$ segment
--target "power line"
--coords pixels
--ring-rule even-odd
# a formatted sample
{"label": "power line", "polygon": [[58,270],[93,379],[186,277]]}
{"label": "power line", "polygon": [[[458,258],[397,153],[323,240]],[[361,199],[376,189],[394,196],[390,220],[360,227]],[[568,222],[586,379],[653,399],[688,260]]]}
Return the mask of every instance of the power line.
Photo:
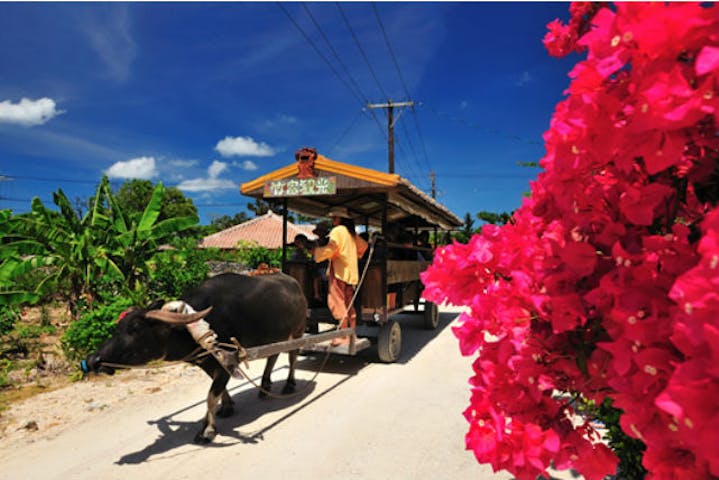
{"label": "power line", "polygon": [[360,97],[337,71],[329,60],[324,55],[310,37],[295,20],[282,4],[281,2],[277,2],[277,4],[282,11],[320,57],[329,67],[341,82],[346,86],[359,102],[363,102],[362,98]]}
{"label": "power line", "polygon": [[306,3],[303,2],[302,5],[305,11],[311,20],[337,61],[352,84],[356,89],[364,103],[368,103],[367,97],[364,94],[352,75],[351,74],[322,28],[314,17]]}
{"label": "power line", "polygon": [[353,128],[359,118],[365,111],[361,110],[356,113],[356,114],[351,121],[347,128],[343,131],[335,142],[332,148],[333,152],[341,142]]}
{"label": "power line", "polygon": [[[47,182],[64,183],[87,184],[92,184],[96,185],[100,183],[100,180],[84,180],[65,178],[51,177],[24,176],[12,175],[2,175],[2,180],[5,181],[21,180],[26,181]],[[125,180],[110,180],[110,183],[114,183],[116,184],[120,183]]]}
{"label": "power line", "polygon": [[488,135],[501,136],[508,139],[513,140],[532,145],[543,145],[543,142],[532,140],[507,132],[493,128],[488,128],[446,112],[439,111],[433,107],[422,102],[418,102],[420,107],[428,109],[439,117],[461,124],[469,128],[479,131]]}
{"label": "power line", "polygon": [[491,174],[493,173],[470,172],[461,172],[436,172],[437,177],[452,178],[471,178],[475,179],[480,178],[496,180],[502,179],[513,180],[519,179],[526,180],[532,179],[527,177],[536,176],[537,171],[533,174],[526,175],[507,173],[499,173]]}
{"label": "power line", "polygon": [[[392,48],[385,28],[382,21],[375,3],[373,1],[372,5],[376,18],[382,32],[386,45],[396,69],[407,99],[412,98],[411,96],[397,59]],[[411,109],[422,148],[424,155],[425,164],[430,172],[432,171],[431,165],[430,165],[423,136],[414,105],[412,105]]]}
{"label": "power line", "polygon": [[387,47],[391,57],[397,70],[398,74],[406,95],[410,98],[409,92],[407,86],[396,58],[395,56],[385,29],[380,17],[375,3],[373,1],[372,6],[376,18],[381,30]]}
{"label": "power line", "polygon": [[358,38],[353,29],[339,2],[335,2],[339,11],[359,50],[367,66],[379,89],[385,99],[389,99],[389,97],[382,86],[365,52],[360,43]]}
{"label": "power line", "polygon": [[[280,2],[276,2],[279,7],[295,27],[320,57],[328,66],[337,77],[348,89],[363,106],[367,103],[357,92],[356,93],[353,89],[337,71],[332,64],[323,54],[305,31],[295,20]],[[384,135],[384,132],[380,123],[374,112],[370,112],[378,127]],[[360,89],[360,94],[362,93]]]}
{"label": "power line", "polygon": [[[337,62],[342,68],[345,74],[356,90],[359,97],[360,97],[363,105],[369,104],[369,101],[357,82],[354,78],[327,36],[319,23],[311,12],[307,4],[303,2],[302,4],[305,11],[319,33],[332,53]],[[359,116],[355,116],[350,125],[339,138],[341,139],[336,142],[335,147],[339,144],[340,140],[352,129],[358,117]],[[381,131],[384,133],[378,119],[372,110],[371,114]],[[360,112],[366,114],[366,112],[363,108]]]}
{"label": "power line", "polygon": [[[350,86],[337,71],[332,64],[320,51],[316,43],[312,41],[308,33],[303,29],[299,25],[284,7],[278,3],[280,7],[288,18],[318,54],[352,93],[356,98],[361,97],[365,104],[369,106],[369,101],[359,85],[356,81],[322,27],[307,5],[303,2],[303,8],[322,38],[335,60],[340,66],[352,85]],[[386,96],[386,93],[374,70],[364,49],[361,44],[357,35],[340,4],[336,5],[365,62],[373,78],[381,92]],[[355,125],[358,116],[355,116],[348,127],[343,131],[333,148],[335,148],[339,143]],[[376,114],[370,108],[370,113],[372,117],[385,137],[387,137]],[[414,174],[411,164],[406,168],[410,174]],[[413,154],[416,160],[417,155],[414,151],[414,146],[410,145]],[[411,144],[411,138],[407,132],[407,139]],[[416,178],[423,178],[420,174]]]}
{"label": "power line", "polygon": [[[32,202],[32,198],[26,198],[10,197],[0,196],[0,201],[7,202],[24,203],[28,203]],[[48,199],[42,200],[42,199],[40,200],[44,202],[42,203],[47,203],[53,201]]]}
{"label": "power line", "polygon": [[402,126],[403,132],[404,132],[412,154],[416,161],[417,157],[417,156],[415,151],[413,142],[412,142],[407,129],[405,122],[401,122],[400,125]]}

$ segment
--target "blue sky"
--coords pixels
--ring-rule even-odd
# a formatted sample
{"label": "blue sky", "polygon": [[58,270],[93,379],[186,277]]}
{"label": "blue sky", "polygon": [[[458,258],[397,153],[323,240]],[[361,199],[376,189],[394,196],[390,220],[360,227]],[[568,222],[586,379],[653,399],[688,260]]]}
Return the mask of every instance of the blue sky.
{"label": "blue sky", "polygon": [[412,99],[417,106],[403,111],[396,125],[396,172],[430,193],[430,171],[436,172],[438,200],[459,216],[484,210],[507,211],[517,208],[537,170],[518,166],[517,162],[538,161],[543,155],[542,135],[569,82],[567,74],[578,58],[556,59],[548,56],[541,42],[548,21],[568,18],[568,3],[355,3],[267,3],[0,3],[0,176],[0,206],[20,213],[28,210],[33,195],[50,205],[52,192],[61,187],[71,199],[90,196],[104,172],[117,188],[125,178],[139,177],[179,187],[197,204],[203,225],[217,216],[243,212],[249,199],[239,193],[239,184],[292,162],[295,149],[311,145],[328,158],[383,171],[387,170],[386,111],[366,109],[365,104]]}

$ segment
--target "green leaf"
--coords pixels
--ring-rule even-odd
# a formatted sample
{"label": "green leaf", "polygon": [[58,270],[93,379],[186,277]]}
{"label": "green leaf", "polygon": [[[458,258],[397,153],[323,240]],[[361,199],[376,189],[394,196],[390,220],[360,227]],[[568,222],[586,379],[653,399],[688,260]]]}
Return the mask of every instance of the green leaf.
{"label": "green leaf", "polygon": [[62,189],[58,189],[58,191],[53,193],[53,201],[60,209],[65,222],[73,232],[80,230],[81,226],[79,219],[76,212],[72,207],[69,200],[67,198]]}
{"label": "green leaf", "polygon": [[137,228],[138,231],[149,231],[155,223],[160,214],[161,204],[164,194],[165,189],[160,181],[154,190],[151,198],[143,213]]}
{"label": "green leaf", "polygon": [[40,297],[39,295],[34,293],[22,291],[0,291],[0,306],[7,306],[18,305],[26,303],[34,303],[38,301]]}
{"label": "green leaf", "polygon": [[153,236],[157,239],[164,239],[176,233],[187,229],[196,225],[199,221],[196,216],[187,216],[185,217],[177,217],[164,220],[156,224],[152,230]]}
{"label": "green leaf", "polygon": [[[101,187],[104,192],[104,197],[110,207],[112,219],[113,219],[114,230],[118,233],[124,233],[128,231],[128,223],[125,214],[113,195],[109,185],[109,181],[101,183]],[[107,179],[103,176],[103,180]]]}
{"label": "green leaf", "polygon": [[4,260],[13,257],[19,257],[31,255],[37,255],[44,254],[46,250],[44,245],[34,240],[25,239],[14,241],[3,246],[0,250],[0,260]]}

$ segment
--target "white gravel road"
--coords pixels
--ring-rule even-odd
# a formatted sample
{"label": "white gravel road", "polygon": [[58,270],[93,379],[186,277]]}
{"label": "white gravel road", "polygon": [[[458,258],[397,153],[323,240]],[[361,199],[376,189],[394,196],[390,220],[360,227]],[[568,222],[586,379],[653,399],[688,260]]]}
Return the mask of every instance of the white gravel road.
{"label": "white gravel road", "polygon": [[[236,404],[235,416],[218,420],[218,435],[213,444],[204,447],[191,443],[204,413],[209,380],[198,368],[177,365],[151,370],[137,370],[112,377],[99,377],[32,398],[4,413],[6,427],[0,438],[0,478],[13,480],[92,479],[188,479],[252,478],[289,480],[370,479],[510,479],[507,473],[492,474],[491,468],[477,464],[471,453],[464,450],[465,421],[461,414],[467,404],[471,359],[461,357],[450,329],[458,312],[442,310],[437,331],[421,330],[421,315],[402,314],[403,352],[397,364],[377,363],[373,347],[355,357],[331,356],[327,366],[305,393],[289,400],[258,400],[256,391],[245,381],[230,380],[230,392]],[[306,386],[323,359],[321,353],[314,357],[299,357],[298,388]],[[286,355],[282,355],[274,374],[276,392],[287,374]],[[251,363],[250,375],[259,379],[264,361]]]}

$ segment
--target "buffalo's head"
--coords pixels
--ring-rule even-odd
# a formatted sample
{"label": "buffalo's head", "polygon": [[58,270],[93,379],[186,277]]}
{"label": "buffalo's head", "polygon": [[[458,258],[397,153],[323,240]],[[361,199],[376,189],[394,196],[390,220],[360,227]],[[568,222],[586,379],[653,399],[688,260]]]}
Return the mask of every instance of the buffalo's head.
{"label": "buffalo's head", "polygon": [[101,373],[114,374],[116,368],[127,368],[146,364],[151,361],[165,358],[183,356],[178,354],[192,345],[193,341],[186,329],[186,325],[205,317],[211,311],[212,306],[200,312],[184,313],[171,311],[168,304],[161,308],[162,303],[157,303],[146,309],[131,309],[121,314],[114,335],[104,343],[95,354],[90,355],[80,363],[84,373]]}

